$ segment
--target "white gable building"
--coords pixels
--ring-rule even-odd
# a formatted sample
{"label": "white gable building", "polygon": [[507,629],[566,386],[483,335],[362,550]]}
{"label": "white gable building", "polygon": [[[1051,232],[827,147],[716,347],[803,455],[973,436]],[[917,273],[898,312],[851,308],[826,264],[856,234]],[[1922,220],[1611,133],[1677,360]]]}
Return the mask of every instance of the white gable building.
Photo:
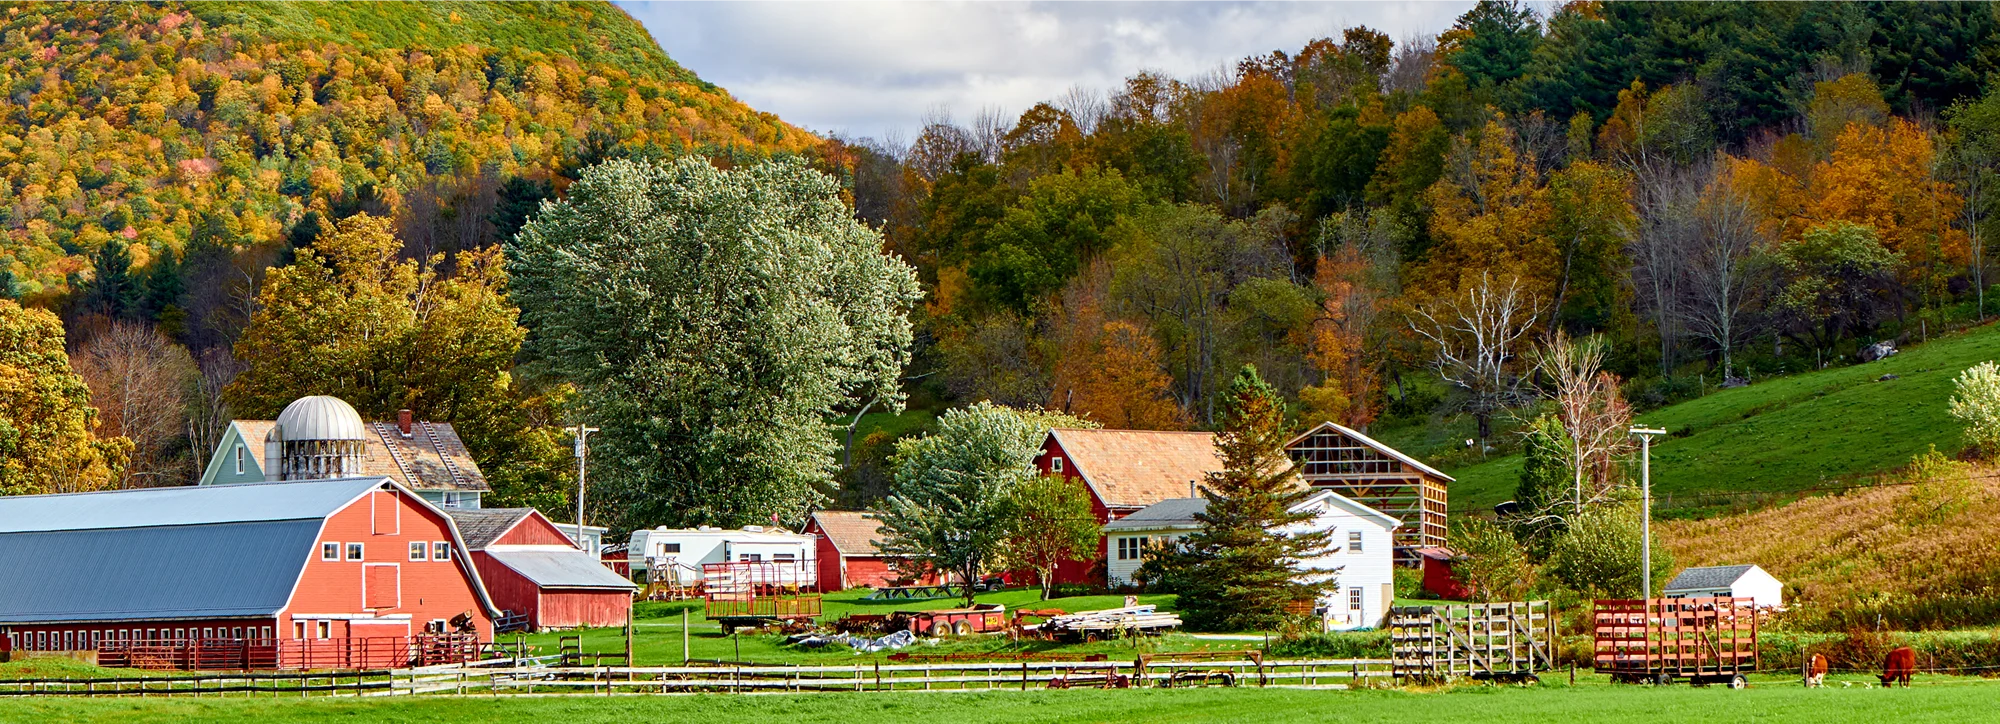
{"label": "white gable building", "polygon": [[1777,608],[1783,605],[1783,583],[1757,565],[1730,565],[1726,566],[1692,567],[1684,570],[1667,585],[1664,594],[1669,598],[1736,597],[1753,599],[1756,606]]}
{"label": "white gable building", "polygon": [[[1298,565],[1302,576],[1322,577],[1330,574],[1337,585],[1319,603],[1317,609],[1327,630],[1351,630],[1378,627],[1393,602],[1394,534],[1401,521],[1328,490],[1319,490],[1293,508],[1294,512],[1309,512],[1315,517],[1290,531],[1322,530],[1331,532],[1326,553]],[[1109,556],[1106,567],[1108,583],[1114,587],[1134,585],[1133,577],[1147,551],[1200,529],[1201,523],[1193,517],[1207,508],[1206,498],[1184,498],[1162,501],[1104,526]]]}

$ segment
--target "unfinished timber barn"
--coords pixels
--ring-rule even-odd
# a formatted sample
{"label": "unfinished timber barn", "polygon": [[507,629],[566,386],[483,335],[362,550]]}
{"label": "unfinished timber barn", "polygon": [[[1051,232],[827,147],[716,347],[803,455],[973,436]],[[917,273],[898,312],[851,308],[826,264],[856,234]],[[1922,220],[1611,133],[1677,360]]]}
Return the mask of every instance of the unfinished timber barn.
{"label": "unfinished timber barn", "polygon": [[1420,549],[1445,546],[1447,529],[1447,486],[1453,478],[1359,432],[1336,423],[1325,422],[1291,440],[1286,446],[1304,480],[1315,488],[1328,489],[1404,522],[1396,532],[1396,563],[1407,566],[1418,565]]}

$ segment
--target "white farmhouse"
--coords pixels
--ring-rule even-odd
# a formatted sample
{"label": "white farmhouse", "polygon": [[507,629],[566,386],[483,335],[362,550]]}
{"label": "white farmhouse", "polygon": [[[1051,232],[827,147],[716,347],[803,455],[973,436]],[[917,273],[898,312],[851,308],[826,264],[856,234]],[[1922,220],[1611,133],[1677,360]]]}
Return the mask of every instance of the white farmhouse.
{"label": "white farmhouse", "polygon": [[1736,597],[1753,599],[1755,606],[1775,608],[1782,607],[1783,583],[1755,564],[1686,568],[1669,583],[1663,593],[1668,598]]}
{"label": "white farmhouse", "polygon": [[[1322,599],[1317,609],[1327,630],[1352,630],[1379,626],[1393,602],[1394,531],[1402,524],[1398,520],[1329,490],[1318,491],[1292,509],[1296,512],[1310,512],[1315,518],[1291,530],[1329,530],[1329,547],[1323,555],[1300,563],[1301,576],[1323,576],[1330,572],[1337,586]],[[1147,551],[1201,528],[1194,516],[1207,508],[1206,498],[1179,498],[1160,502],[1104,526],[1109,556],[1106,567],[1108,583],[1113,587],[1134,585],[1133,576]]]}
{"label": "white farmhouse", "polygon": [[701,565],[711,563],[736,562],[798,562],[797,573],[789,573],[794,567],[786,566],[788,576],[803,576],[805,580],[795,582],[813,585],[816,572],[816,537],[780,529],[752,525],[737,530],[706,526],[690,529],[671,529],[664,527],[632,531],[628,547],[628,561],[633,572],[648,571],[657,566],[671,571],[678,582],[687,586],[702,579]]}

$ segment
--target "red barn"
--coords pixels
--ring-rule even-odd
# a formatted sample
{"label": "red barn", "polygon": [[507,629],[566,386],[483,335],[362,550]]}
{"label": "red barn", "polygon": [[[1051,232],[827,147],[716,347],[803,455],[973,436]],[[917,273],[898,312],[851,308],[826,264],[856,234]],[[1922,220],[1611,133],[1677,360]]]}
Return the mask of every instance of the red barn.
{"label": "red barn", "polygon": [[[1206,480],[1209,474],[1224,469],[1211,432],[1080,429],[1055,429],[1048,435],[1036,463],[1042,474],[1055,474],[1082,480],[1091,497],[1093,514],[1099,524],[1107,523],[1164,500],[1190,497],[1195,486]],[[1059,567],[1055,576],[1060,583],[1102,583],[1102,563],[1108,555],[1101,538],[1094,561],[1072,561]]]}
{"label": "red barn", "polygon": [[94,650],[106,665],[188,668],[373,668],[468,656],[493,635],[493,611],[452,520],[441,510],[389,478],[373,478],[158,488],[55,495],[0,497],[0,568],[7,582],[0,586],[0,628],[12,649],[29,651]]}
{"label": "red barn", "polygon": [[636,585],[572,543],[569,537],[533,508],[451,510],[495,606],[501,609],[501,628],[538,630],[587,626],[619,626],[628,622]]}
{"label": "red barn", "polygon": [[[893,558],[883,556],[875,544],[883,538],[882,525],[874,513],[847,511],[815,511],[811,515],[803,532],[816,537],[818,565],[818,579],[825,590],[843,590],[856,587],[877,588],[896,585],[909,579],[896,569]],[[923,576],[915,582],[934,583],[937,576]]]}

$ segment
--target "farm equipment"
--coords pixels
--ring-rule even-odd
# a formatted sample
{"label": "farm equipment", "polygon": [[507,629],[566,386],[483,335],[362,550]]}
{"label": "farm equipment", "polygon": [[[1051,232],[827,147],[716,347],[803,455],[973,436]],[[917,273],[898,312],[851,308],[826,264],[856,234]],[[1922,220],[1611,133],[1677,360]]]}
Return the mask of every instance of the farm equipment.
{"label": "farm equipment", "polygon": [[1397,607],[1389,615],[1393,675],[1401,680],[1440,681],[1460,677],[1510,683],[1537,683],[1537,673],[1553,667],[1552,643],[1555,639],[1555,620],[1548,601]]}
{"label": "farm equipment", "polygon": [[1745,675],[1757,670],[1761,661],[1757,644],[1758,612],[1751,598],[1716,597],[1637,600],[1597,600],[1594,611],[1594,654],[1596,671],[1609,674],[1614,682],[1668,684],[1681,677],[1697,685],[1725,684],[1738,689],[1745,687]]}
{"label": "farm equipment", "polygon": [[898,611],[887,614],[851,614],[832,623],[833,628],[841,633],[860,634],[880,634],[903,631],[925,636],[956,636],[1006,631],[1010,624],[1006,609],[1002,604],[978,604],[971,608],[918,611]]}
{"label": "farm equipment", "polygon": [[796,561],[739,561],[703,564],[704,618],[719,622],[725,635],[741,628],[757,628],[767,626],[809,626],[821,612],[821,595],[814,590],[812,571],[804,568],[807,563]]}
{"label": "farm equipment", "polygon": [[1049,689],[1097,688],[1106,689],[1124,689],[1133,686],[1130,677],[1117,671],[1116,667],[1107,666],[1101,669],[1093,667],[1083,667],[1064,669],[1062,673],[1051,679],[1045,686]]}
{"label": "farm equipment", "polygon": [[1034,631],[1050,638],[1059,637],[1086,640],[1107,638],[1122,635],[1156,634],[1181,625],[1181,620],[1177,614],[1158,612],[1156,605],[1146,604],[1106,610],[1080,612],[1049,616],[1045,622],[1034,627]]}

